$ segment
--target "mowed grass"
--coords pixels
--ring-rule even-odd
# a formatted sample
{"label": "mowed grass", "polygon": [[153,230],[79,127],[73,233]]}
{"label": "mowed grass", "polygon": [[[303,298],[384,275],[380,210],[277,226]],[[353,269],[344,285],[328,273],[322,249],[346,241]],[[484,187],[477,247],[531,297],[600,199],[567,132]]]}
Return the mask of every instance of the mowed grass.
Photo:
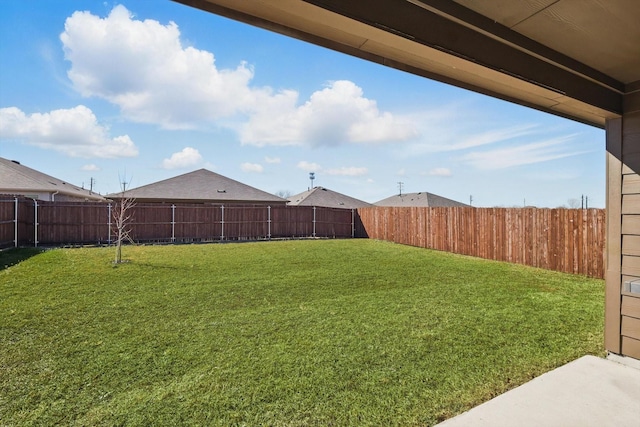
{"label": "mowed grass", "polygon": [[[37,254],[27,252],[24,260],[0,271],[0,425],[146,425],[403,426],[431,425],[470,408],[551,369],[586,354],[603,355],[603,281],[370,240],[330,240],[172,246],[124,247],[127,264],[112,265],[113,248],[57,249]],[[7,264],[2,258],[20,259],[14,251],[0,253],[0,266]]]}

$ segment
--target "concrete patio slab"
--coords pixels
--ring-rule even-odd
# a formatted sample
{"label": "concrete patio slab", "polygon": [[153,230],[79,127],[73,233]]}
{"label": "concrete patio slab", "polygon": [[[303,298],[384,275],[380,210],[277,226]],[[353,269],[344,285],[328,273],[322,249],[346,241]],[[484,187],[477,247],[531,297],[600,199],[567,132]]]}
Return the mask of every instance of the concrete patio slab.
{"label": "concrete patio slab", "polygon": [[585,356],[534,379],[475,408],[439,424],[438,427],[514,427],[542,426],[549,427],[587,427],[591,426],[640,427],[640,370],[634,359],[626,363],[621,363],[625,358],[615,358],[604,359],[593,356]]}

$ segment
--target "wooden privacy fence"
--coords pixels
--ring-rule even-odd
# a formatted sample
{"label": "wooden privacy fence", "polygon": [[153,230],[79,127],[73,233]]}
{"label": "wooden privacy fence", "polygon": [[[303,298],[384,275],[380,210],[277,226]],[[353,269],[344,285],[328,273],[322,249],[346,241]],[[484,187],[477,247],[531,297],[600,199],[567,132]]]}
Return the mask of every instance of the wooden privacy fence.
{"label": "wooden privacy fence", "polygon": [[[434,208],[380,207],[352,209],[338,209],[321,207],[191,204],[137,204],[131,209],[130,234],[134,242],[193,242],[308,237],[368,237],[410,245],[600,278],[604,278],[605,211],[597,209],[477,208]],[[12,199],[0,199],[0,247],[72,244],[111,244],[115,237],[112,225],[114,204],[100,203],[40,202],[29,199]]]}
{"label": "wooden privacy fence", "polygon": [[[338,209],[322,207],[287,206],[190,204],[149,204],[137,204],[126,213],[131,216],[128,226],[132,240],[136,242],[191,242],[233,240],[253,240],[277,238],[315,237],[354,237],[355,211],[350,209]],[[116,208],[114,203],[45,202],[28,199],[0,199],[0,247],[72,244],[111,244],[115,237],[112,211]]]}
{"label": "wooden privacy fence", "polygon": [[599,209],[478,208],[375,207],[358,209],[359,220],[356,236],[392,241],[398,243],[490,259],[522,264],[557,271],[584,275],[604,279],[605,212]]}

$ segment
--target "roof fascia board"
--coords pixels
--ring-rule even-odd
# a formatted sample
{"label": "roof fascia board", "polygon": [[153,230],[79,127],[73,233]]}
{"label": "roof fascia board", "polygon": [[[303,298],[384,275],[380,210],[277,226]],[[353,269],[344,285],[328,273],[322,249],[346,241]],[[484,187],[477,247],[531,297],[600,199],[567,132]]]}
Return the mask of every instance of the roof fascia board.
{"label": "roof fascia board", "polygon": [[[613,90],[608,90],[600,85],[613,107],[609,108],[601,108],[598,102],[595,106],[600,109],[601,113],[591,114],[571,111],[565,112],[558,109],[530,102],[523,98],[516,97],[506,94],[463,80],[454,77],[417,67],[345,44],[314,34],[269,20],[258,16],[205,0],[173,0],[173,1],[218,15],[304,41],[366,60],[434,80],[521,105],[541,111],[600,128],[604,128],[606,115],[604,111],[612,112],[612,115],[619,115],[622,108],[622,95]],[[308,0],[299,0],[311,4]],[[583,82],[588,80],[575,78]],[[600,86],[595,83],[589,82],[595,86]],[[594,105],[588,102],[582,101],[586,104]]]}

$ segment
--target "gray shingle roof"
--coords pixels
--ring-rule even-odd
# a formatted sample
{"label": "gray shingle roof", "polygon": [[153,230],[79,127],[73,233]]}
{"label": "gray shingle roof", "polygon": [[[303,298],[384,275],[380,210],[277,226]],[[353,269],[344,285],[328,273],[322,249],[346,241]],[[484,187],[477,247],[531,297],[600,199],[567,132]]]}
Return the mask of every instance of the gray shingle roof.
{"label": "gray shingle roof", "polygon": [[[195,171],[132,189],[125,191],[124,196],[140,201],[167,202],[205,202],[228,203],[269,203],[284,204],[287,200],[271,194],[205,169],[200,169]],[[122,193],[112,193],[106,197],[118,199],[122,197]]]}
{"label": "gray shingle roof", "polygon": [[289,202],[288,205],[311,206],[341,208],[351,209],[361,207],[368,207],[373,206],[367,202],[321,187],[314,187],[314,188],[294,196],[288,198]]}
{"label": "gray shingle roof", "polygon": [[86,199],[93,201],[104,201],[105,199],[100,195],[66,182],[23,165],[17,162],[0,157],[0,194],[5,194],[20,195],[38,193],[59,194],[75,198]]}
{"label": "gray shingle roof", "polygon": [[469,205],[427,192],[420,192],[416,193],[410,193],[399,195],[395,195],[384,199],[374,203],[375,206],[391,206],[398,207],[402,206],[417,207],[469,207]]}

